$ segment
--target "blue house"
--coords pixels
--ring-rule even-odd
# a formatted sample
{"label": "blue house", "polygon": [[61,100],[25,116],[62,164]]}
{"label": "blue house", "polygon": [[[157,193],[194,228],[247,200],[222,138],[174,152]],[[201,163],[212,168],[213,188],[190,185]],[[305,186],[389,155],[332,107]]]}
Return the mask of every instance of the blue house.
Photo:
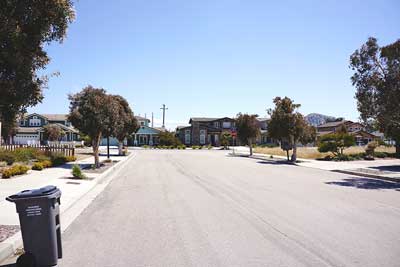
{"label": "blue house", "polygon": [[159,135],[160,133],[165,131],[165,128],[153,127],[149,127],[150,120],[146,118],[140,116],[136,116],[136,120],[137,119],[140,126],[140,127],[134,135],[133,142],[135,147],[136,146],[140,146],[147,145],[151,146],[160,144],[159,143]]}

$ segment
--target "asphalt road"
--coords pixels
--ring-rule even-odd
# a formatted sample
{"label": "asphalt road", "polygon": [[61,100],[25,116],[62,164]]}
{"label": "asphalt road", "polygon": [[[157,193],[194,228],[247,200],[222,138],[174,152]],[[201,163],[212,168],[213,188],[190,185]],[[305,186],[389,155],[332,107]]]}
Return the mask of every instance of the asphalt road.
{"label": "asphalt road", "polygon": [[122,173],[78,218],[63,235],[64,259],[60,262],[61,267],[108,266],[332,266],[400,266],[400,189],[399,185],[319,170],[282,164],[263,163],[255,159],[227,157],[223,151],[139,151]]}

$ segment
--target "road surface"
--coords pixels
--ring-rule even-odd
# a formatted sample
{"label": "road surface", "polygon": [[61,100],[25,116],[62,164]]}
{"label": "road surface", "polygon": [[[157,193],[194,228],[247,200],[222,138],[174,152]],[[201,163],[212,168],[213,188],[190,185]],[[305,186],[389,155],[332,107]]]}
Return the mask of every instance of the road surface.
{"label": "road surface", "polygon": [[60,267],[141,266],[363,266],[400,266],[400,185],[325,171],[282,164],[264,163],[259,160],[227,156],[224,151],[166,151],[145,150],[133,152],[137,154],[123,171],[108,187],[78,218],[63,235],[64,258],[60,263]]}

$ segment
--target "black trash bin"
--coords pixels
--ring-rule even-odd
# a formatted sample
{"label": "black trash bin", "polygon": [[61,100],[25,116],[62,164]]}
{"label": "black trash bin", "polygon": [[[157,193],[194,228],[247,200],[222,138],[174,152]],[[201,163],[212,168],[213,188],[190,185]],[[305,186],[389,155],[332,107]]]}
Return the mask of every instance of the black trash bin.
{"label": "black trash bin", "polygon": [[20,222],[22,236],[25,254],[20,257],[21,261],[34,261],[33,266],[57,266],[58,259],[62,258],[61,232],[60,225],[60,214],[59,209],[61,192],[56,186],[47,186],[39,189],[26,190],[6,198],[7,200],[15,203]]}

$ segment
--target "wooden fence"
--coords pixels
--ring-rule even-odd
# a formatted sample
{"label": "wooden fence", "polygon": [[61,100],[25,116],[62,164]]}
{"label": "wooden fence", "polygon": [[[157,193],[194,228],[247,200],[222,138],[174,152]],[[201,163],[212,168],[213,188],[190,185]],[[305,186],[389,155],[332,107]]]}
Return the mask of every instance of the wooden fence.
{"label": "wooden fence", "polygon": [[74,156],[75,154],[75,148],[70,146],[62,145],[42,146],[44,145],[31,145],[13,144],[9,145],[3,144],[4,145],[0,145],[0,149],[2,149],[10,151],[14,151],[19,148],[34,148],[43,151],[47,154],[61,154],[65,156]]}

